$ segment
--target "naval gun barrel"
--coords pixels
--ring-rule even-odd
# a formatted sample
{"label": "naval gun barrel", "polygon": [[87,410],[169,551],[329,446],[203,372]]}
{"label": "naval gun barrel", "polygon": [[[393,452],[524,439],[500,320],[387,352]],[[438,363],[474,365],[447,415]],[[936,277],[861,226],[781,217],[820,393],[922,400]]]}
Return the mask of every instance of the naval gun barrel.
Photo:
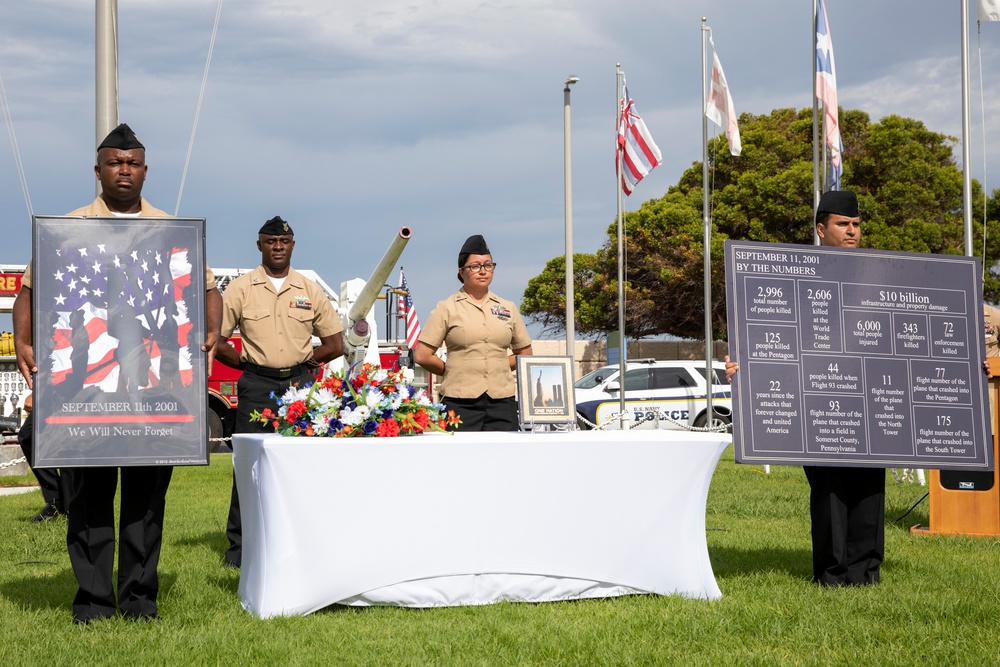
{"label": "naval gun barrel", "polygon": [[349,330],[347,334],[349,343],[364,345],[369,334],[369,325],[365,318],[373,305],[411,236],[411,228],[403,225],[393,239],[384,255],[372,273],[367,282],[348,312]]}

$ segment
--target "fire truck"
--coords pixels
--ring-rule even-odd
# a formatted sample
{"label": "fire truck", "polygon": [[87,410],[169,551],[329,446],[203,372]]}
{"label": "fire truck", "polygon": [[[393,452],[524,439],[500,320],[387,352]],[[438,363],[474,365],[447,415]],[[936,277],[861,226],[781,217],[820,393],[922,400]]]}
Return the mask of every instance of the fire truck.
{"label": "fire truck", "polygon": [[[16,432],[23,418],[21,409],[29,392],[27,384],[17,368],[13,344],[13,335],[9,332],[1,332],[0,337],[0,432]],[[1,264],[0,269],[0,313],[11,313],[14,299],[21,286],[21,279],[26,265],[11,265]]]}

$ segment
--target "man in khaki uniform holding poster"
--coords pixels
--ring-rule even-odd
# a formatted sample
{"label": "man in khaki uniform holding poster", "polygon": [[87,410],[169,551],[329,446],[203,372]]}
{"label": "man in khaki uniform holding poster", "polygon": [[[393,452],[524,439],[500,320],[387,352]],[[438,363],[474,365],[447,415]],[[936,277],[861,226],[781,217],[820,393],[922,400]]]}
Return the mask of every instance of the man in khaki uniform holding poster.
{"label": "man in khaki uniform holding poster", "polygon": [[[115,549],[114,500],[118,483],[119,469],[115,467],[80,467],[71,473],[71,489],[67,504],[68,514],[67,545],[78,588],[73,604],[75,622],[84,623],[116,615],[116,600],[113,573]],[[166,494],[172,472],[171,466],[131,466],[121,468],[117,609],[127,618],[148,619],[157,617],[158,576],[157,567],[161,546]],[[110,133],[98,147],[94,171],[102,186],[102,193],[90,205],[74,210],[68,215],[106,218],[173,217],[141,198],[141,192],[147,172],[144,147],[127,124],[121,124]],[[32,340],[32,272],[29,264],[13,308],[16,351],[19,369],[31,387],[37,369]],[[209,354],[209,368],[221,318],[221,299],[211,270],[206,264],[206,340],[201,349]]]}
{"label": "man in khaki uniform holding poster", "polygon": [[[275,216],[259,229],[257,247],[261,253],[261,264],[256,269],[233,280],[225,291],[221,334],[224,342],[239,328],[242,340],[242,352],[238,354],[232,345],[220,345],[217,354],[221,362],[243,371],[237,385],[238,403],[234,433],[274,432],[268,425],[249,419],[252,412],[278,407],[271,395],[280,396],[293,384],[304,385],[314,381],[314,371],[322,364],[343,354],[343,327],[328,297],[318,285],[293,269],[289,264],[295,243],[293,231],[287,222]],[[242,556],[242,527],[237,488],[234,474],[227,530],[230,545],[225,555],[226,565],[240,567]],[[312,348],[312,335],[320,338],[320,346]]]}

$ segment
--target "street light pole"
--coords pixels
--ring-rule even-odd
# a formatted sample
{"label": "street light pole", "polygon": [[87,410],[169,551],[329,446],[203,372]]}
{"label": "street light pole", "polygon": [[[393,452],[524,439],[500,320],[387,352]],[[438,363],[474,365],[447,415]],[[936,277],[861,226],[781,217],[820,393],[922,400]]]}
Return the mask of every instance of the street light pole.
{"label": "street light pole", "polygon": [[578,82],[579,78],[575,76],[570,76],[565,80],[564,97],[564,199],[565,221],[565,267],[566,313],[566,329],[567,353],[573,361],[575,368],[575,289],[572,238],[572,193],[571,170],[571,140],[570,117],[570,86]]}

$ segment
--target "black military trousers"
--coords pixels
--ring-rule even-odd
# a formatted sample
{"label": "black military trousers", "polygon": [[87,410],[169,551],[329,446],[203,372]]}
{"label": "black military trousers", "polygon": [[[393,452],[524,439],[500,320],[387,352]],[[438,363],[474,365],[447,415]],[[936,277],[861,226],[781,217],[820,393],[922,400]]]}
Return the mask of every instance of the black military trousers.
{"label": "black military trousers", "polygon": [[464,432],[479,431],[520,431],[517,408],[517,403],[514,397],[495,399],[484,393],[478,397],[471,399],[442,397],[441,402],[456,413],[462,420],[456,430]]}
{"label": "black military trousers", "polygon": [[831,467],[808,466],[804,469],[811,488],[810,503],[812,530],[814,582],[824,585],[861,585],[878,583],[884,554],[885,471],[881,468]]}
{"label": "black military trousers", "polygon": [[34,460],[33,451],[33,415],[29,413],[18,432],[17,437],[18,442],[32,472],[38,481],[45,503],[53,506],[61,513],[65,513],[67,500],[70,492],[70,479],[71,471],[67,469],[44,468],[38,469],[33,467]]}
{"label": "black military trousers", "polygon": [[[85,622],[114,615],[116,608],[113,574],[115,547],[114,502],[120,469],[113,467],[76,468],[72,474],[68,510],[67,545],[71,564],[78,582],[78,589],[73,604],[75,620]],[[121,467],[121,491],[118,536],[117,606],[123,615],[134,618],[156,617],[157,613],[158,574],[157,567],[161,548],[165,500],[173,468],[168,466]]]}
{"label": "black military trousers", "polygon": [[[276,396],[281,396],[291,385],[297,383],[301,386],[316,380],[311,372],[307,370],[298,375],[283,379],[267,377],[248,371],[244,372],[238,380],[237,391],[238,400],[237,411],[237,419],[233,433],[273,433],[274,429],[270,425],[251,420],[250,415],[255,411],[261,412],[266,408],[277,409],[277,403],[271,396],[272,391]],[[227,564],[240,567],[242,559],[242,526],[237,486],[234,471],[231,495],[231,500],[226,529],[229,545],[224,558]]]}

